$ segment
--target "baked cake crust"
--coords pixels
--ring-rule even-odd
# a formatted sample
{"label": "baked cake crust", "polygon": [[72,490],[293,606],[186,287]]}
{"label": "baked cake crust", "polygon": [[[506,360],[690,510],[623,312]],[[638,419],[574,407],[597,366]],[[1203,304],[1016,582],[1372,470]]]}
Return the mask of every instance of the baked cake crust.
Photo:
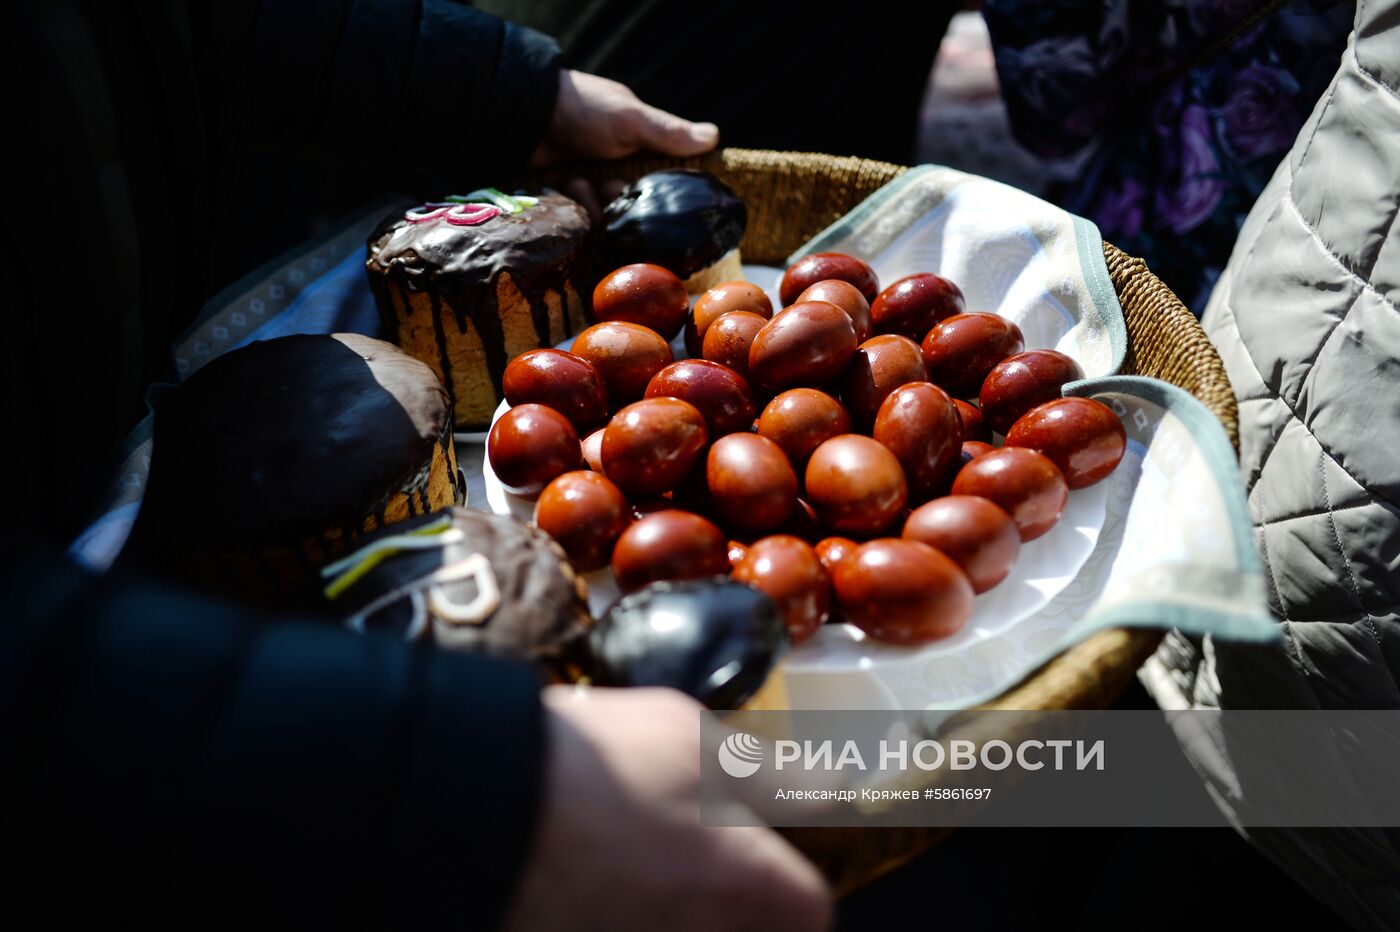
{"label": "baked cake crust", "polygon": [[370,236],[366,266],[386,330],[394,341],[433,369],[452,392],[455,424],[460,429],[484,429],[503,396],[501,381],[508,361],[526,350],[551,347],[589,325],[589,314],[583,296],[588,294],[581,253],[592,225],[584,209],[574,201],[556,193],[545,193],[515,214],[501,210],[478,222],[455,222],[439,211],[450,205],[428,205],[392,216]]}

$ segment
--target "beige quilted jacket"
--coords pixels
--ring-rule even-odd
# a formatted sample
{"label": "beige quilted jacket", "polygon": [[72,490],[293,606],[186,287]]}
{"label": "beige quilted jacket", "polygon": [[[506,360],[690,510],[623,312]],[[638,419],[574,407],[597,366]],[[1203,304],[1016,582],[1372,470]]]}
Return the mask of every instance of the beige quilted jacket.
{"label": "beige quilted jacket", "polygon": [[[1282,651],[1240,648],[1170,636],[1142,677],[1164,708],[1400,708],[1400,341],[1400,2],[1363,2],[1340,70],[1250,215],[1203,318],[1220,351],[1239,400],[1241,459],[1258,546],[1269,577],[1271,606],[1286,632]],[[1364,928],[1400,929],[1400,830],[1249,831],[1258,845],[1354,924]],[[1226,811],[1241,793],[1226,747],[1195,747],[1187,751]]]}

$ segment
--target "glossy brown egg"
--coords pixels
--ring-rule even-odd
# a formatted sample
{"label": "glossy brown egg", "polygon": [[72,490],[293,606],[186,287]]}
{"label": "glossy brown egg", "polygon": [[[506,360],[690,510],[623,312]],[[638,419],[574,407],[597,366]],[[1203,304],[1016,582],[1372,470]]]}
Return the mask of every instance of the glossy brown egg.
{"label": "glossy brown egg", "polygon": [[703,358],[726,366],[739,373],[752,386],[753,380],[749,365],[751,347],[758,334],[768,322],[767,318],[748,312],[732,312],[723,315],[712,323],[705,334],[702,352]]}
{"label": "glossy brown egg", "polygon": [[1011,516],[987,499],[973,496],[953,495],[933,500],[914,510],[905,523],[902,537],[928,544],[954,561],[966,573],[976,593],[985,592],[1001,582],[1010,572],[1019,553],[1021,542],[1019,531]]}
{"label": "glossy brown egg", "polygon": [[975,458],[996,449],[990,444],[983,441],[973,441],[966,441],[961,445],[960,458],[961,466]]}
{"label": "glossy brown egg", "polygon": [[634,591],[654,581],[691,579],[726,574],[729,570],[727,540],[716,525],[704,517],[680,510],[664,510],[648,514],[633,523],[622,533],[613,551],[611,568],[619,588],[624,592]]}
{"label": "glossy brown egg", "polygon": [[853,285],[869,303],[879,294],[879,282],[872,268],[865,262],[845,253],[812,253],[799,260],[786,270],[780,285],[780,300],[785,307],[797,302],[802,292],[816,283],[827,280],[841,280]]}
{"label": "glossy brown egg", "polygon": [[823,441],[851,431],[851,420],[845,408],[832,396],[817,389],[797,388],[780,393],[765,407],[757,422],[757,432],[776,443],[784,452],[796,470],[804,469],[811,454]]}
{"label": "glossy brown egg", "polygon": [[921,502],[946,490],[960,463],[962,429],[957,409],[946,392],[930,383],[914,383],[901,386],[885,399],[876,418],[873,437],[895,455],[905,473],[911,501]]}
{"label": "glossy brown egg", "polygon": [[1004,435],[1018,418],[1039,404],[1061,397],[1063,384],[1083,378],[1083,373],[1077,362],[1065,354],[1052,350],[1031,350],[1011,356],[995,366],[984,380],[979,396],[979,402],[984,418],[991,429]]}
{"label": "glossy brown egg", "polygon": [[724,314],[743,311],[756,314],[766,319],[771,318],[773,311],[771,301],[762,288],[747,281],[734,281],[720,284],[708,290],[697,299],[685,329],[685,344],[690,357],[701,357],[703,353],[703,339],[711,324]]}
{"label": "glossy brown egg", "polygon": [[834,590],[843,616],[876,640],[905,645],[922,644],[955,634],[964,627],[972,613],[974,594],[971,582],[955,562],[932,548],[916,541],[887,538],[864,543],[851,557],[839,563],[834,574]]}
{"label": "glossy brown egg", "polygon": [[1122,459],[1126,448],[1126,434],[1121,420],[1107,405],[1092,399],[1080,397],[1066,397],[1047,402],[1032,409],[1015,422],[1006,436],[1006,446],[1033,449],[1051,459],[1062,472],[1070,489],[1078,489],[1094,484],[1109,475]]}
{"label": "glossy brown egg", "polygon": [[834,279],[818,282],[804,290],[793,303],[801,303],[809,301],[825,301],[836,305],[846,312],[851,319],[856,332],[858,342],[863,343],[873,335],[873,326],[869,302],[856,287],[848,282]]}
{"label": "glossy brown egg", "polygon": [[599,473],[586,471],[571,471],[556,477],[541,493],[535,507],[534,523],[559,543],[576,569],[584,573],[609,565],[614,544],[632,520],[629,506],[621,491],[610,481]]}
{"label": "glossy brown egg", "polygon": [[816,510],[822,523],[832,530],[856,536],[873,536],[888,528],[904,509],[909,496],[904,472],[898,460],[890,450],[871,438],[855,434],[845,434],[827,440],[814,451],[807,464],[805,479],[806,498]]}
{"label": "glossy brown egg", "polygon": [[750,348],[749,368],[755,380],[763,386],[776,390],[799,386],[820,386],[839,376],[856,352],[857,342],[854,327],[849,316],[838,307],[827,302],[805,302],[788,307],[779,313],[759,331]]}
{"label": "glossy brown egg", "polygon": [[599,428],[588,435],[581,443],[583,459],[586,465],[592,470],[599,473],[603,473],[602,456],[602,441],[606,428]]}
{"label": "glossy brown egg", "polygon": [[581,436],[603,424],[607,418],[607,394],[602,378],[591,363],[570,353],[554,349],[537,349],[523,353],[508,364],[503,375],[504,398],[512,407],[530,403],[544,404],[567,417]]}
{"label": "glossy brown egg", "polygon": [[988,499],[1010,515],[1016,524],[1023,542],[1034,540],[1050,530],[1063,512],[1068,497],[1068,488],[1063,475],[1050,459],[1034,451],[1015,447],[1005,447],[980,456],[963,466],[952,484],[953,495],[973,495]]}
{"label": "glossy brown egg", "polygon": [[999,362],[1025,349],[1021,329],[1014,323],[998,315],[985,313],[965,313],[952,316],[940,322],[929,331],[921,347],[930,380],[957,397],[976,397],[987,375]]}
{"label": "glossy brown egg", "polygon": [[669,270],[654,264],[639,263],[621,267],[606,275],[594,289],[592,303],[594,318],[599,321],[622,321],[648,327],[667,340],[674,338],[686,320],[690,307],[688,294],[682,280]]}
{"label": "glossy brown egg", "polygon": [[904,336],[915,341],[921,341],[937,323],[964,310],[964,298],[959,288],[951,281],[933,273],[919,273],[903,277],[886,288],[872,302],[871,308],[874,330],[880,334],[892,333]]}
{"label": "glossy brown egg", "polygon": [[748,431],[756,414],[751,388],[743,377],[727,366],[703,359],[691,359],[675,362],[661,370],[649,383],[645,397],[676,397],[693,404],[705,419],[708,435],[711,440],[738,431]]}
{"label": "glossy brown egg", "polygon": [[810,638],[830,616],[831,586],[827,572],[811,546],[804,541],[790,535],[774,535],[757,541],[751,545],[745,558],[733,571],[732,578],[765,593],[777,603],[786,623],[791,642],[796,645]]}
{"label": "glossy brown egg", "polygon": [[492,469],[505,488],[513,494],[529,498],[536,496],[554,478],[566,472],[578,469],[582,461],[581,447],[577,435],[568,419],[554,409],[537,404],[526,404],[508,409],[494,424],[488,436],[487,453]]}
{"label": "glossy brown egg", "polygon": [[762,533],[779,528],[791,518],[797,499],[797,478],[786,456],[776,443],[760,435],[741,433],[722,437],[711,446],[707,459],[706,474],[712,513],[727,526],[743,531]]}
{"label": "glossy brown egg", "polygon": [[847,367],[841,382],[842,400],[859,430],[869,433],[882,403],[896,388],[909,383],[926,381],[923,357],[917,344],[904,337],[893,335],[882,335],[874,337],[860,345]]}
{"label": "glossy brown egg", "polygon": [[827,537],[818,542],[813,548],[829,575],[834,575],[836,567],[846,559],[854,554],[859,545],[856,541],[843,537]]}
{"label": "glossy brown egg", "polygon": [[728,558],[731,571],[741,563],[747,555],[748,551],[747,545],[740,541],[731,539],[728,543]]}
{"label": "glossy brown egg", "polygon": [[693,405],[675,398],[651,398],[628,405],[616,414],[605,429],[602,445],[603,472],[628,495],[635,497],[654,496],[672,489],[679,485],[697,461],[708,439],[703,417]]}
{"label": "glossy brown egg", "polygon": [[571,352],[592,364],[604,381],[610,406],[617,407],[642,398],[649,382],[660,370],[674,361],[670,345],[655,331],[637,324],[620,321],[598,323],[579,334],[572,345]]}
{"label": "glossy brown egg", "polygon": [[962,434],[964,441],[977,441],[990,445],[991,433],[983,417],[981,410],[975,405],[962,399],[954,399],[954,403],[958,411],[962,427]]}

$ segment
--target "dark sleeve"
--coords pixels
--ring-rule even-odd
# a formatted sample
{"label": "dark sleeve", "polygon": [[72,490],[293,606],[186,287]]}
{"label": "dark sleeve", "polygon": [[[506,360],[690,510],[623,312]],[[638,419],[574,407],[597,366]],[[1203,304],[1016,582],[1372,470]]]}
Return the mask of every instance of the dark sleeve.
{"label": "dark sleeve", "polygon": [[450,0],[301,0],[260,0],[245,24],[241,53],[247,78],[248,121],[255,140],[356,155],[365,161],[421,170],[467,172],[486,178],[520,168],[544,135],[557,96],[559,49],[552,39]]}
{"label": "dark sleeve", "polygon": [[[147,925],[313,928],[375,926],[401,928],[488,927],[500,917],[531,844],[543,749],[537,678],[530,669],[347,632],[327,623],[252,620],[236,608],[145,583],[96,581],[63,562],[29,559],[6,579],[0,597],[20,611],[7,620],[0,683],[0,754],[19,817],[6,840],[34,876],[24,895],[42,896],[45,910],[127,914]],[[57,886],[82,878],[83,897],[42,895],[46,877]]]}

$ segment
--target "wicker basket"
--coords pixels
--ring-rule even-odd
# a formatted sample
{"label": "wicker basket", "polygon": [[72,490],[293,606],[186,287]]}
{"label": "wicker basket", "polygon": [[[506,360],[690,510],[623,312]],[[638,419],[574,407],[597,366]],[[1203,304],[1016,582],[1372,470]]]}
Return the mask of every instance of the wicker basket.
{"label": "wicker basket", "polygon": [[[613,180],[630,181],[645,173],[668,167],[699,167],[715,173],[733,187],[749,208],[749,223],[741,248],[745,262],[781,266],[792,252],[905,170],[903,166],[857,158],[738,149],[729,149],[692,159],[636,158],[618,162],[567,166],[538,179],[561,187],[570,178],[583,178],[599,186]],[[1105,242],[1104,249],[1108,270],[1125,313],[1129,346],[1122,372],[1159,378],[1189,391],[1220,419],[1232,443],[1238,446],[1236,401],[1221,361],[1196,319],[1142,261]],[[1059,655],[985,707],[996,709],[1057,709],[1102,708],[1112,703],[1162,638],[1161,630],[1115,629],[1093,635]],[[847,892],[910,860],[951,831],[938,828],[899,829],[795,829],[785,834],[825,872],[838,894]]]}

